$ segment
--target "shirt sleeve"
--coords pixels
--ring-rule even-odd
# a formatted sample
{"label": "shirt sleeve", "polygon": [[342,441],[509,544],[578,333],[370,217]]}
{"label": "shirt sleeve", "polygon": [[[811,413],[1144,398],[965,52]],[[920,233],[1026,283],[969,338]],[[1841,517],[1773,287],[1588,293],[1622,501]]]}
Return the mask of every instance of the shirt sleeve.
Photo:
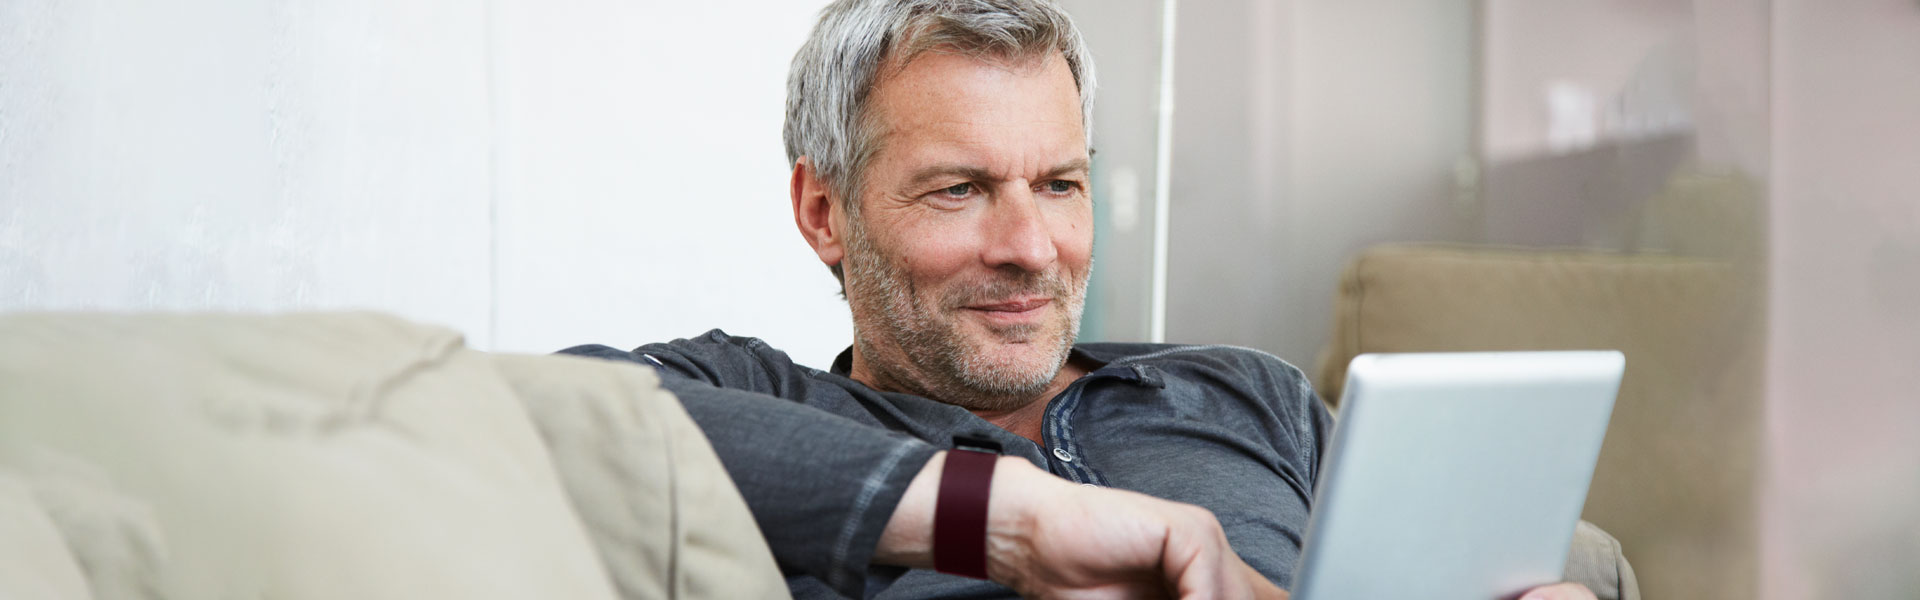
{"label": "shirt sleeve", "polygon": [[631,353],[603,346],[579,346],[561,353],[641,363],[656,367],[666,388],[675,394],[710,442],[748,506],[782,570],[812,575],[847,597],[865,597],[870,575],[877,584],[897,578],[905,569],[870,565],[882,531],[912,479],[938,450],[912,437],[861,424],[791,400],[804,387],[798,365],[785,370],[754,351],[752,338],[728,338],[716,331],[698,340],[644,346]]}
{"label": "shirt sleeve", "polygon": [[1224,365],[1221,381],[1231,382],[1232,392],[1225,395],[1247,400],[1239,405],[1248,411],[1238,424],[1250,439],[1258,439],[1271,450],[1272,465],[1280,479],[1293,494],[1286,498],[1270,497],[1255,504],[1251,510],[1225,511],[1245,518],[1252,529],[1267,529],[1272,535],[1229,537],[1254,567],[1284,589],[1292,585],[1292,571],[1300,557],[1333,419],[1303,372],[1275,356],[1255,350],[1238,350],[1217,355]]}

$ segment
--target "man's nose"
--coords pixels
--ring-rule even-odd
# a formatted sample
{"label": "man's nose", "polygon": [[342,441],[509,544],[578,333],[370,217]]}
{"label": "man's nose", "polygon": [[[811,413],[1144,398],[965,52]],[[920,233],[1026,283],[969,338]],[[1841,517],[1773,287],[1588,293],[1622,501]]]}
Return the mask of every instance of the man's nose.
{"label": "man's nose", "polygon": [[1055,262],[1058,256],[1045,213],[1037,203],[1041,201],[1031,190],[1017,189],[995,198],[986,226],[986,247],[982,249],[982,257],[987,266],[997,268],[1007,264],[1029,272],[1043,272]]}

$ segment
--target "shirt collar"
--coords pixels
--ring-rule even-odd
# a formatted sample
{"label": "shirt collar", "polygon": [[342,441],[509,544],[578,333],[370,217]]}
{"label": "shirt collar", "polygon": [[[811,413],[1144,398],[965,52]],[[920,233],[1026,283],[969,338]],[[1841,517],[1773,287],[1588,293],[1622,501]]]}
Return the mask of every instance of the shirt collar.
{"label": "shirt collar", "polygon": [[[1164,388],[1166,384],[1160,370],[1152,366],[1135,363],[1119,364],[1111,364],[1116,357],[1098,355],[1077,344],[1070,351],[1069,360],[1090,366],[1089,374],[1083,378],[1100,378],[1111,377],[1153,388]],[[831,366],[830,373],[850,378],[853,347],[849,346],[838,355]]]}

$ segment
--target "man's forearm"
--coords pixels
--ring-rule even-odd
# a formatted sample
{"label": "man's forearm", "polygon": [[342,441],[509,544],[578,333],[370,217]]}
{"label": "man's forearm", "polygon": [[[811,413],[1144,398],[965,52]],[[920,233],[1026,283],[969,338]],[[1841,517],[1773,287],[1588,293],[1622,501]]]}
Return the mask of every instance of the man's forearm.
{"label": "man's forearm", "polygon": [[869,427],[805,406],[748,392],[714,388],[698,382],[668,378],[668,384],[710,441],[746,502],[781,565],[812,574],[840,593],[854,597],[862,596],[872,557],[890,512],[937,450],[921,440]]}
{"label": "man's forearm", "polygon": [[[893,511],[873,555],[873,563],[916,568],[933,568],[933,529],[938,490],[945,463],[946,450],[932,456],[912,480]],[[1020,528],[1021,515],[1032,511],[1019,503],[1035,496],[1058,490],[1052,484],[1071,485],[1042,471],[1020,457],[1001,456],[995,467],[988,510],[990,531]]]}
{"label": "man's forearm", "polygon": [[[911,481],[891,514],[873,554],[873,563],[915,568],[931,568],[933,564],[932,553],[933,520],[940,478],[943,472],[946,452],[942,450],[929,459]],[[996,476],[1002,470],[996,468]]]}
{"label": "man's forearm", "polygon": [[[1200,508],[1125,491],[1081,487],[1054,476],[1017,457],[1001,457],[995,469],[990,490],[987,535],[989,577],[1026,596],[1049,597],[1065,592],[1103,594],[1117,597],[1174,592],[1181,596],[1285,600],[1287,595],[1234,555],[1212,514]],[[892,513],[873,553],[874,563],[925,569],[933,565],[934,518],[945,452],[931,458],[913,478]]]}

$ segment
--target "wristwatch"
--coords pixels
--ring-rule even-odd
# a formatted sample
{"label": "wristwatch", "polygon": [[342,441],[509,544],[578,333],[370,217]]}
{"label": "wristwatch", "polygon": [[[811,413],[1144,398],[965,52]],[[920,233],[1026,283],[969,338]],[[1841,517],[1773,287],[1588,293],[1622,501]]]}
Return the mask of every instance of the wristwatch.
{"label": "wristwatch", "polygon": [[986,552],[987,520],[993,470],[1002,449],[998,443],[981,437],[961,435],[955,436],[953,448],[947,452],[936,501],[932,544],[934,567],[939,572],[982,579],[988,579]]}

